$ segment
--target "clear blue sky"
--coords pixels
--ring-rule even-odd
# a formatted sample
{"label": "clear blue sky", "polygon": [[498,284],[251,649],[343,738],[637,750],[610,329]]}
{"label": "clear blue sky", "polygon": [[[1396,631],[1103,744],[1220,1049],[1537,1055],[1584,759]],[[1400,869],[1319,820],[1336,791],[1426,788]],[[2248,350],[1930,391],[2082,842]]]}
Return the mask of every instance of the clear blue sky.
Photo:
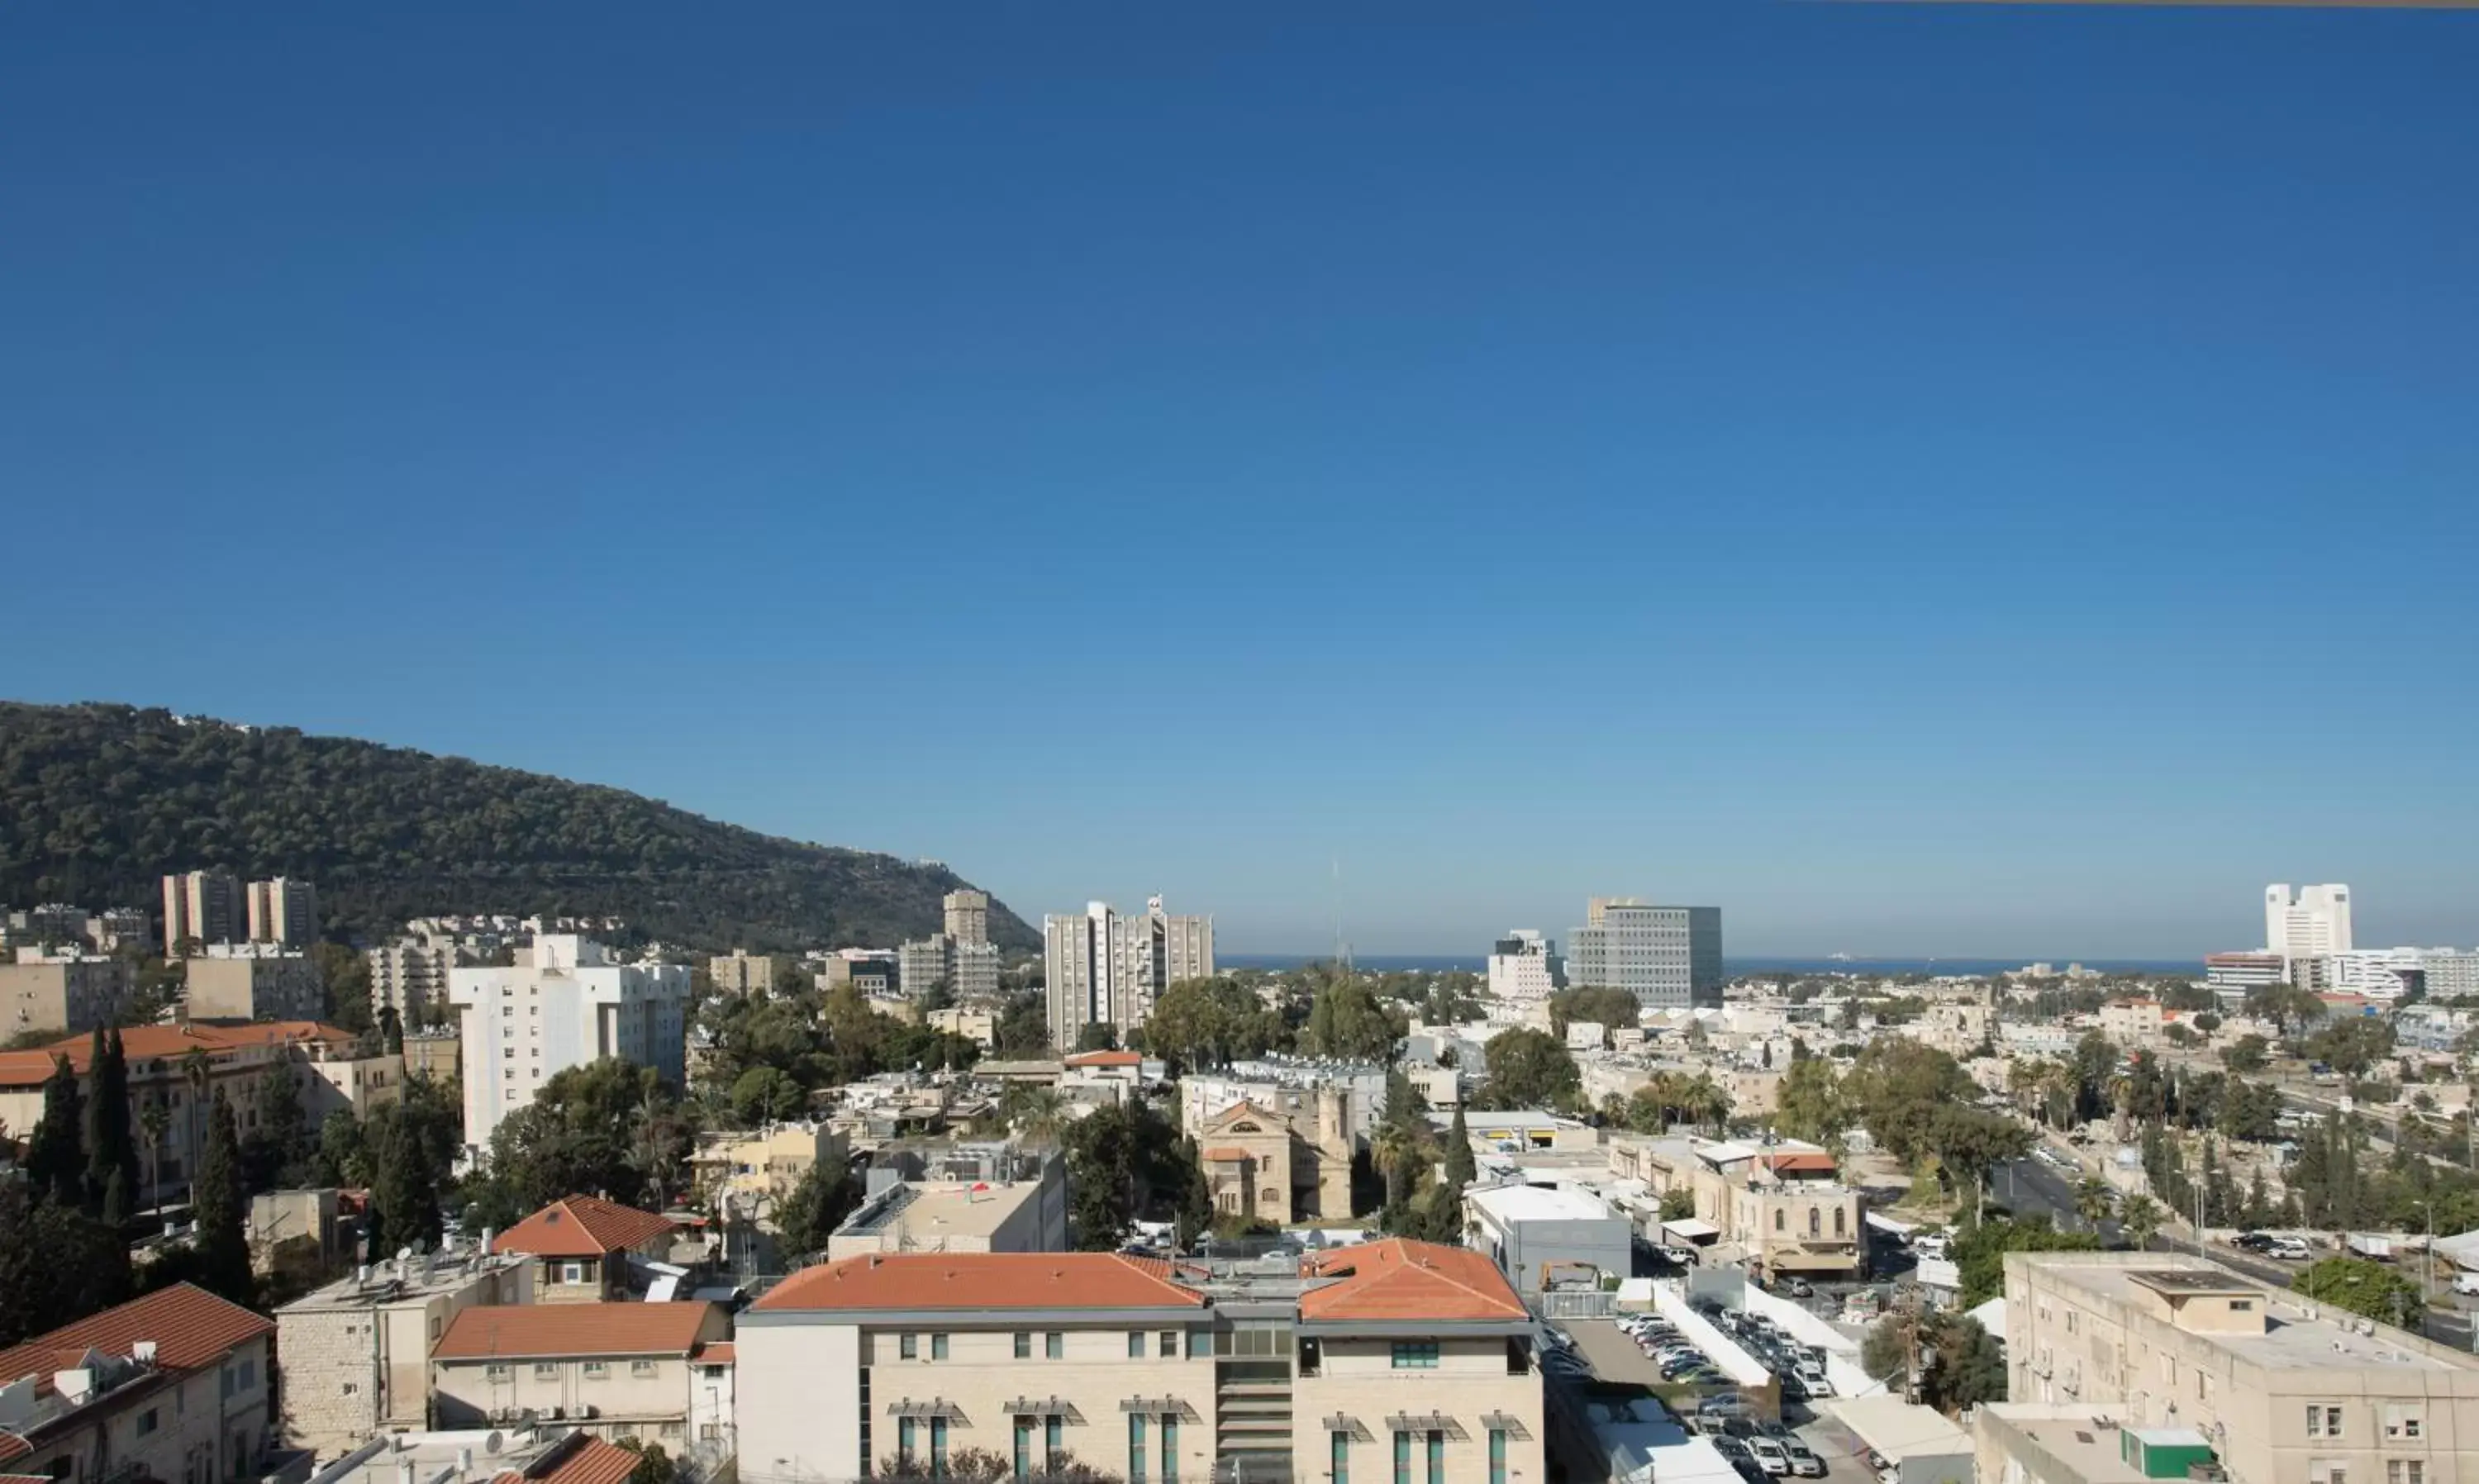
{"label": "clear blue sky", "polygon": [[2351,882],[2368,940],[2479,940],[2478,757],[2479,34],[2469,15],[1765,3],[627,5],[11,6],[0,12],[0,472],[10,549],[0,692],[136,702],[364,736],[623,785],[767,831],[946,859],[1029,915],[1155,891],[1218,917],[1226,950],[1312,950],[1331,941],[1332,863],[1362,952],[1474,952],[1510,924],[1565,933],[1593,892],[1722,905],[1733,953],[2178,956],[2256,942],[2265,880]]}

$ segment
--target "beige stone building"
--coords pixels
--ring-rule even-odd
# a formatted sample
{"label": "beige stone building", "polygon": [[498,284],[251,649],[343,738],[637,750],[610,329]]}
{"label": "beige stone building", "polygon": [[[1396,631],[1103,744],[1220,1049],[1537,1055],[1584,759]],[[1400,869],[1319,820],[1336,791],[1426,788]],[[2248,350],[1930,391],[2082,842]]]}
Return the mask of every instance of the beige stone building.
{"label": "beige stone building", "polygon": [[248,883],[246,890],[248,928],[250,940],[304,949],[318,937],[319,923],[316,889],[309,882],[281,877]]}
{"label": "beige stone building", "polygon": [[2100,1028],[2104,1036],[2121,1047],[2132,1049],[2155,1046],[2160,1041],[2166,1023],[2176,1017],[2166,1015],[2160,1002],[2150,999],[2121,999],[2105,1003],[2100,1011]]}
{"label": "beige stone building", "polygon": [[742,949],[735,949],[728,955],[710,958],[708,968],[710,984],[715,994],[744,997],[752,993],[771,993],[775,985],[777,959],[766,955],[753,955]]}
{"label": "beige stone building", "polygon": [[1339,1088],[1321,1088],[1314,1096],[1314,1119],[1305,1121],[1246,1099],[1208,1117],[1194,1135],[1216,1215],[1249,1218],[1279,1226],[1301,1220],[1348,1218],[1351,1215],[1351,1145],[1345,1105],[1347,1094]]}
{"label": "beige stone building", "polygon": [[1959,1058],[1971,1057],[1982,1045],[1992,1042],[1998,1022],[1994,1005],[1979,1001],[1938,1002],[1925,1008],[1918,1030],[1918,1038],[1925,1043]]}
{"label": "beige stone building", "polygon": [[2005,1260],[2009,1395],[2015,1402],[2100,1405],[2126,1428],[2192,1428],[2207,1440],[2235,1484],[2472,1484],[2479,1479],[2479,1358],[2273,1290],[2203,1260],[2154,1253],[2009,1253]]}
{"label": "beige stone building", "polygon": [[722,1132],[704,1136],[689,1163],[700,1204],[710,1210],[720,1196],[781,1200],[820,1162],[839,1169],[849,1161],[849,1139],[823,1122],[775,1124],[754,1132]]}
{"label": "beige stone building", "polygon": [[1035,1177],[1007,1183],[979,1180],[906,1181],[871,1195],[829,1237],[828,1256],[834,1261],[876,1253],[936,1252],[1012,1253],[1066,1250],[1068,1232],[1064,1162],[1052,1159],[1041,1162]]}
{"label": "beige stone building", "polygon": [[245,899],[240,880],[226,871],[201,870],[163,877],[164,908],[161,923],[166,958],[181,957],[212,943],[245,941],[247,928]]}
{"label": "beige stone building", "polygon": [[504,1426],[531,1414],[602,1437],[658,1443],[677,1454],[689,1441],[701,1378],[696,1359],[703,1347],[728,1340],[730,1326],[725,1310],[701,1301],[466,1308],[456,1316],[430,1355],[430,1379],[435,1424],[443,1429]]}
{"label": "beige stone building", "polygon": [[38,1032],[72,1034],[114,1023],[136,987],[135,967],[128,959],[79,952],[51,953],[30,948],[18,950],[13,961],[0,963],[0,1039]]}
{"label": "beige stone building", "polygon": [[447,1028],[420,1035],[407,1034],[402,1040],[404,1071],[409,1075],[420,1075],[441,1084],[457,1081],[460,1075],[462,1033],[451,1024]]}
{"label": "beige stone building", "polygon": [[449,973],[459,964],[459,951],[451,937],[435,935],[407,937],[368,949],[365,956],[371,973],[372,1014],[393,1009],[404,1028],[426,1026],[453,1017],[448,1007]]}
{"label": "beige stone building", "polygon": [[459,1314],[474,1306],[525,1304],[531,1299],[534,1265],[522,1255],[488,1256],[471,1250],[443,1258],[384,1263],[330,1284],[276,1311],[277,1341],[286,1366],[279,1426],[288,1445],[312,1450],[322,1463],[342,1455],[380,1433],[417,1432],[429,1426],[430,1352]]}
{"label": "beige stone building", "polygon": [[1130,1484],[1276,1477],[1380,1484],[1391,1476],[1435,1484],[1543,1484],[1542,1380],[1530,1349],[1531,1317],[1487,1260],[1465,1250],[1391,1240],[1325,1254],[1294,1274],[1252,1276],[1108,1254],[866,1256],[806,1269],[770,1292],[739,1319],[738,1436],[743,1477],[849,1479],[909,1459],[933,1467],[965,1448],[987,1450],[1027,1472],[1064,1453]]}
{"label": "beige stone building", "polygon": [[275,943],[217,943],[186,961],[187,1011],[193,1020],[312,1020],[325,1013],[323,983],[316,962],[303,953]]}
{"label": "beige stone building", "polygon": [[622,1300],[630,1296],[629,1257],[668,1262],[677,1227],[668,1217],[586,1195],[571,1195],[536,1212],[494,1240],[493,1252],[524,1254],[535,1261],[534,1302],[549,1304]]}
{"label": "beige stone building", "polygon": [[184,1282],[0,1350],[0,1460],[13,1477],[110,1484],[116,1480],[192,1484],[257,1478],[268,1446],[272,1321]]}
{"label": "beige stone building", "polygon": [[988,1009],[958,1006],[928,1011],[926,1022],[931,1028],[975,1041],[986,1050],[995,1044],[996,1014]]}
{"label": "beige stone building", "polygon": [[1691,1138],[1611,1138],[1607,1153],[1609,1170],[1623,1178],[1642,1180],[1655,1196],[1681,1190],[1693,1196],[1693,1220],[1711,1230],[1698,1235],[1719,1243],[1725,1255],[1742,1258],[1760,1274],[1779,1273],[1832,1277],[1859,1274],[1866,1267],[1865,1198],[1856,1188],[1841,1184],[1832,1155],[1817,1146],[1790,1140],[1763,1145]]}

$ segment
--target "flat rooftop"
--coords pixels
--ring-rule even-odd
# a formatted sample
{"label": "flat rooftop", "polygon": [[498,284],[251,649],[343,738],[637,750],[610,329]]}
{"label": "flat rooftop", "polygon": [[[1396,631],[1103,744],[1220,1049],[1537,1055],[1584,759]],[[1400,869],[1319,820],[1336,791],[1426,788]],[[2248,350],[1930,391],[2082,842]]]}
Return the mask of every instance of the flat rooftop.
{"label": "flat rooftop", "polygon": [[892,1190],[882,1201],[866,1204],[833,1235],[840,1236],[876,1236],[899,1228],[914,1241],[932,1241],[939,1238],[987,1239],[1041,1188],[1037,1182],[1000,1184],[977,1182],[907,1182]]}
{"label": "flat rooftop", "polygon": [[438,1256],[426,1264],[422,1259],[393,1260],[357,1269],[355,1273],[323,1286],[274,1311],[278,1315],[377,1309],[395,1303],[457,1292],[486,1276],[520,1268],[530,1259],[519,1252],[485,1256],[473,1247]]}
{"label": "flat rooftop", "polygon": [[[1991,1436],[2008,1445],[2008,1452],[2026,1465],[2027,1472],[2052,1484],[2061,1484],[2060,1471],[2085,1484],[2153,1484],[2137,1468],[2122,1460],[2120,1427],[2101,1424],[2100,1418],[2113,1414],[2108,1407],[2000,1402],[1982,1404],[1982,1425]],[[2056,1467],[2040,1467],[2053,1459]]]}
{"label": "flat rooftop", "polygon": [[1501,1220],[1518,1221],[1527,1220],[1559,1221],[1621,1219],[1605,1201],[1576,1190],[1522,1185],[1508,1185],[1469,1190],[1468,1202]]}
{"label": "flat rooftop", "polygon": [[2358,1317],[2326,1305],[2314,1305],[2202,1260],[2145,1254],[2137,1261],[2093,1261],[2082,1255],[2047,1254],[2026,1266],[2058,1287],[2079,1290],[2130,1309],[2147,1310],[2159,1295],[2255,1295],[2263,1306],[2267,1331],[2262,1335],[2183,1331],[2265,1368],[2289,1369],[2392,1369],[2437,1371],[2479,1369],[2479,1357],[2436,1345],[2390,1326],[2375,1323],[2372,1334],[2360,1333]]}

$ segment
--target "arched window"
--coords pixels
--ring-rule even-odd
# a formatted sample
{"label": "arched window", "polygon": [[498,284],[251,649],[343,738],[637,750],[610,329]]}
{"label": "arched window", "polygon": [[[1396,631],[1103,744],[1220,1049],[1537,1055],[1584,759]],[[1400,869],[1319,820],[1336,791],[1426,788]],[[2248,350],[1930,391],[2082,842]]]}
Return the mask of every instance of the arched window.
{"label": "arched window", "polygon": [[1263,1132],[1261,1128],[1257,1123],[1246,1121],[1230,1125],[1228,1132],[1239,1134],[1254,1134]]}
{"label": "arched window", "polygon": [[1834,1213],[1833,1219],[1834,1235],[1838,1238],[1845,1237],[1847,1233],[1847,1214],[1844,1208],[1837,1207]]}
{"label": "arched window", "polygon": [[1785,1231],[1786,1214],[1781,1208],[1776,1208],[1775,1215],[1775,1228],[1776,1232]]}
{"label": "arched window", "polygon": [[1808,1222],[1810,1238],[1815,1238],[1822,1235],[1822,1212],[1820,1208],[1811,1207],[1809,1211]]}

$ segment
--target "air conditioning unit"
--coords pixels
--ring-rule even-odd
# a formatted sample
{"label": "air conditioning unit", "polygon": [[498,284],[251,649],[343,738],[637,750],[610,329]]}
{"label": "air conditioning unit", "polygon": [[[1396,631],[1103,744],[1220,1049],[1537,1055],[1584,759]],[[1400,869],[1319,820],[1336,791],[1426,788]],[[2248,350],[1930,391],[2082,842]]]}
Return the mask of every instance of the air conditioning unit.
{"label": "air conditioning unit", "polygon": [[565,1420],[565,1409],[557,1407],[550,1409],[549,1416],[550,1420],[556,1421]]}
{"label": "air conditioning unit", "polygon": [[600,1413],[599,1406],[589,1404],[582,1409],[583,1417],[587,1420],[599,1419]]}

